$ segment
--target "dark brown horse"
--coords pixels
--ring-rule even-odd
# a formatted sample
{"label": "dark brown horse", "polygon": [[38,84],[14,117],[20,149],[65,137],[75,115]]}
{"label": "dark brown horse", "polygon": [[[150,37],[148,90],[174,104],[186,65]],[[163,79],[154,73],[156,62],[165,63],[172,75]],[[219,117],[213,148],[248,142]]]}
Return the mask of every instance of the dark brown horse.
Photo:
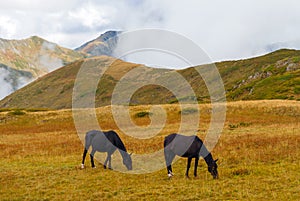
{"label": "dark brown horse", "polygon": [[186,136],[178,134],[171,134],[166,136],[164,140],[164,150],[165,160],[167,168],[169,178],[173,177],[172,166],[172,161],[176,155],[188,158],[186,173],[186,177],[189,177],[188,174],[191,164],[192,159],[195,158],[195,162],[194,175],[196,178],[197,174],[197,168],[200,155],[202,157],[203,157],[208,167],[208,171],[210,172],[214,179],[218,178],[217,163],[216,163],[218,159],[214,160],[212,156],[208,151],[200,138],[196,136]]}

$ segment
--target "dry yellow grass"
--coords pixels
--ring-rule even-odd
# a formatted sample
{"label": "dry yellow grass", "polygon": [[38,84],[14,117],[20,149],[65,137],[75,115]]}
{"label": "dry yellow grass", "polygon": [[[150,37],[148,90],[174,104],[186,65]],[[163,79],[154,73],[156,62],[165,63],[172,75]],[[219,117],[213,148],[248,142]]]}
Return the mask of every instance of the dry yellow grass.
{"label": "dry yellow grass", "polygon": [[[220,180],[213,180],[207,171],[207,167],[203,160],[200,161],[198,173],[199,178],[187,180],[184,175],[187,160],[181,159],[174,164],[175,177],[168,181],[165,169],[146,174],[127,174],[115,171],[104,170],[99,163],[95,170],[90,167],[89,159],[86,160],[86,169],[81,170],[80,166],[83,146],[77,135],[70,110],[31,112],[25,111],[25,115],[12,115],[7,111],[0,112],[0,174],[0,190],[1,200],[142,200],[299,200],[300,172],[300,103],[296,101],[251,101],[247,102],[228,102],[227,107],[227,117],[222,135],[212,153],[215,158],[219,158],[219,166]],[[164,136],[178,130],[180,115],[178,105],[163,105],[168,112],[168,118],[166,126],[159,134],[149,139],[136,139],[126,135],[117,128],[110,113],[110,107],[97,108],[97,113],[100,125],[104,130],[113,129],[119,133],[128,149],[136,154],[156,151],[162,148],[162,141]],[[200,105],[201,117],[200,128],[197,134],[203,139],[207,132],[210,115],[209,105]],[[130,112],[133,122],[142,126],[148,125],[150,121],[148,116],[136,118],[135,114],[149,111],[150,106],[136,106],[131,108]],[[116,157],[112,162],[113,167],[117,164]]]}

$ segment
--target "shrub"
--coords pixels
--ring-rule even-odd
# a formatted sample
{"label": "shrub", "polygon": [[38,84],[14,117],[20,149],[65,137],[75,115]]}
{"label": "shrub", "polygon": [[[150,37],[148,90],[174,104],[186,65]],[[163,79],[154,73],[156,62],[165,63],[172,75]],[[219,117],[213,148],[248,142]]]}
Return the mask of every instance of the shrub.
{"label": "shrub", "polygon": [[195,108],[186,108],[181,111],[179,111],[180,114],[185,115],[196,113],[199,111]]}
{"label": "shrub", "polygon": [[152,113],[143,111],[141,112],[139,112],[135,114],[135,117],[140,118],[152,115]]}
{"label": "shrub", "polygon": [[16,110],[15,110],[11,112],[7,113],[10,115],[23,115],[27,114],[23,111],[19,109],[18,109]]}
{"label": "shrub", "polygon": [[251,172],[247,169],[245,168],[242,168],[238,169],[234,170],[233,169],[232,174],[236,176],[249,175],[250,173]]}
{"label": "shrub", "polygon": [[27,112],[40,112],[49,111],[49,109],[43,108],[33,108],[31,109],[26,109]]}
{"label": "shrub", "polygon": [[239,127],[238,123],[237,125],[233,124],[229,124],[229,128],[232,129],[238,128]]}

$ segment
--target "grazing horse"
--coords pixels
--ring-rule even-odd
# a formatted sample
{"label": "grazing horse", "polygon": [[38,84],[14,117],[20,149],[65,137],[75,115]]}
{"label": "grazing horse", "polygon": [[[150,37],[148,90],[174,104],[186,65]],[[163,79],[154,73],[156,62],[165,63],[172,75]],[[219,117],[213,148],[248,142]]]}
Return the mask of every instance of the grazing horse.
{"label": "grazing horse", "polygon": [[179,156],[188,158],[186,173],[186,177],[189,177],[188,174],[192,159],[195,158],[195,161],[194,176],[197,177],[197,169],[199,158],[201,155],[203,157],[205,161],[208,166],[208,171],[210,172],[214,179],[218,178],[217,164],[216,163],[218,159],[214,160],[212,156],[208,151],[200,138],[196,136],[186,136],[178,134],[171,134],[167,136],[166,136],[164,140],[164,152],[167,169],[169,178],[173,177],[172,168],[172,162],[175,156],[177,155]]}
{"label": "grazing horse", "polygon": [[101,152],[107,152],[107,157],[104,163],[104,168],[106,169],[107,162],[108,164],[108,168],[111,169],[111,155],[118,149],[123,159],[123,163],[126,167],[128,170],[132,170],[132,163],[131,154],[128,154],[126,149],[123,143],[117,133],[113,131],[104,132],[96,130],[91,130],[86,133],[85,140],[85,145],[82,162],[81,167],[84,168],[84,163],[86,155],[90,146],[92,146],[92,150],[90,154],[91,164],[92,167],[95,168],[94,159],[94,155],[96,151]]}

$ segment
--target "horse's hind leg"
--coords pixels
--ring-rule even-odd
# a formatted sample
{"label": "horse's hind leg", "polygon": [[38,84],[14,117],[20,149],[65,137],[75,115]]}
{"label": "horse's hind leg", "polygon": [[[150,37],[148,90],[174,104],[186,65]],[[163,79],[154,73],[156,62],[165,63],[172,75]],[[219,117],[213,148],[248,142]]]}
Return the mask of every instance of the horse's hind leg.
{"label": "horse's hind leg", "polygon": [[164,152],[165,156],[165,160],[167,168],[167,172],[170,179],[173,175],[172,168],[172,162],[175,156],[175,154],[173,152],[165,150]]}
{"label": "horse's hind leg", "polygon": [[93,149],[91,153],[90,154],[91,164],[92,168],[95,168],[94,159],[94,155],[96,151],[96,150]]}
{"label": "horse's hind leg", "polygon": [[83,154],[82,162],[81,167],[82,168],[84,168],[84,164],[86,155],[88,151],[85,147]]}

